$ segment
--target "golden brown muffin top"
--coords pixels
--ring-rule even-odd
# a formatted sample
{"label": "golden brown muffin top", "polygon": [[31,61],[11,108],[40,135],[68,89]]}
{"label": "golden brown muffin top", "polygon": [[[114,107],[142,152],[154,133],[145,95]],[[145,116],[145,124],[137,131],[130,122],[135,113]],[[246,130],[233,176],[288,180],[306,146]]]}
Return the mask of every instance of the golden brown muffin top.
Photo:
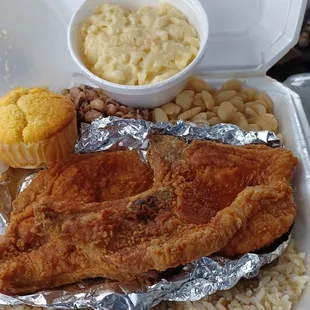
{"label": "golden brown muffin top", "polygon": [[27,89],[20,87],[8,93],[0,99],[0,143],[9,144],[23,142],[27,144],[45,140],[48,139],[66,127],[75,117],[75,109],[73,103],[65,97],[51,92],[46,89],[40,88],[33,88]]}

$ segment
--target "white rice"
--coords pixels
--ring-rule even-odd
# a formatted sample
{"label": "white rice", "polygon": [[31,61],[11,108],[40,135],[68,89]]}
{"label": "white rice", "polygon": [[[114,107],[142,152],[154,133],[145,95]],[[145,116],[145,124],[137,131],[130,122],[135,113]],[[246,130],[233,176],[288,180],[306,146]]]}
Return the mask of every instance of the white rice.
{"label": "white rice", "polygon": [[272,267],[266,267],[261,271],[257,280],[242,280],[233,288],[227,291],[219,292],[209,297],[196,302],[171,302],[163,303],[156,308],[156,310],[248,310],[286,310],[293,309],[295,305],[298,301],[310,277],[306,275],[305,260],[305,254],[297,252],[293,240],[283,255],[279,259],[276,265]]}
{"label": "white rice", "polygon": [[[293,308],[300,298],[309,278],[306,274],[305,261],[305,253],[297,253],[293,240],[283,255],[279,258],[278,262],[275,266],[264,268],[260,273],[258,279],[254,280],[242,280],[233,288],[227,291],[219,292],[209,297],[196,302],[169,302],[160,304],[153,310],[288,310]],[[0,305],[0,310],[32,310],[41,308],[32,308],[28,306],[2,307]]]}

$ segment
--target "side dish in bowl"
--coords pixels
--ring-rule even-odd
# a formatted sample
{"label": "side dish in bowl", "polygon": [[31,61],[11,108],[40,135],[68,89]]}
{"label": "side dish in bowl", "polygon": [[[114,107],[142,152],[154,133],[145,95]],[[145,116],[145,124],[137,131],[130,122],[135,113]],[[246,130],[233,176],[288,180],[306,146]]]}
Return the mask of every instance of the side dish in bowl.
{"label": "side dish in bowl", "polygon": [[206,14],[198,0],[184,1],[168,1],[162,4],[151,1],[144,1],[142,6],[134,6],[128,1],[90,1],[86,0],[73,16],[68,29],[68,46],[74,60],[86,77],[99,86],[113,99],[130,106],[136,106],[152,108],[169,101],[179,93],[186,83],[187,79],[195,69],[206,50],[208,34],[208,20]]}

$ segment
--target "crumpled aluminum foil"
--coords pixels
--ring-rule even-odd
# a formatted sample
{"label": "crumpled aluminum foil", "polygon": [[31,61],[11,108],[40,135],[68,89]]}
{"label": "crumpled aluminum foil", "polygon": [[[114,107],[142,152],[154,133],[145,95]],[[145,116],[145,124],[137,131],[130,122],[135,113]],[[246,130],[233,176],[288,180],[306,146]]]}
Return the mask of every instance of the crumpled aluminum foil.
{"label": "crumpled aluminum foil", "polygon": [[10,195],[8,186],[7,181],[4,181],[0,183],[0,235],[2,235],[3,234],[8,223],[9,213],[10,213],[12,200]]}
{"label": "crumpled aluminum foil", "polygon": [[[232,287],[242,278],[251,278],[257,276],[261,267],[274,261],[282,254],[288,245],[290,239],[290,235],[267,254],[247,254],[235,260],[231,260],[220,257],[204,257],[186,265],[167,274],[163,274],[162,280],[153,285],[142,284],[134,282],[126,283],[106,281],[102,279],[89,280],[67,286],[63,288],[40,292],[32,295],[12,297],[0,294],[0,305],[12,305],[25,304],[53,308],[81,308],[90,307],[95,309],[144,310],[149,309],[163,301],[195,301],[210,295],[219,290],[226,290]],[[76,145],[76,152],[84,153],[107,150],[117,145],[129,149],[137,149],[146,161],[145,155],[148,145],[148,137],[152,134],[163,134],[177,136],[188,141],[196,139],[207,139],[235,145],[244,145],[252,143],[266,144],[273,148],[281,146],[280,140],[272,133],[264,131],[260,132],[246,132],[234,125],[222,124],[211,127],[200,127],[193,124],[180,122],[174,125],[165,123],[154,124],[141,120],[127,120],[111,117],[96,120],[91,125],[83,124],[81,137]],[[34,174],[26,178],[20,187],[20,191],[24,190],[35,176]],[[1,227],[7,226],[7,216],[1,221],[3,208],[0,204],[0,234],[2,234]],[[0,185],[0,197],[8,198],[5,188],[5,184]],[[11,204],[10,198],[6,202],[6,207]]]}

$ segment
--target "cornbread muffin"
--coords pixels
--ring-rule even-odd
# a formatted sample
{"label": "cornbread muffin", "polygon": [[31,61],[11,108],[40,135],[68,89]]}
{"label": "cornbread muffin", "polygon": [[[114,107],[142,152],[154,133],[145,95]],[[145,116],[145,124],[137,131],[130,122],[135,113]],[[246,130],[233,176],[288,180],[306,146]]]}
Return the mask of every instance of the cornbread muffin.
{"label": "cornbread muffin", "polygon": [[46,89],[34,88],[29,89],[21,88],[17,88],[10,92],[0,99],[0,158],[10,166],[16,168],[33,168],[43,166],[60,159],[73,151],[77,136],[75,108],[72,102],[64,97],[53,93]]}

